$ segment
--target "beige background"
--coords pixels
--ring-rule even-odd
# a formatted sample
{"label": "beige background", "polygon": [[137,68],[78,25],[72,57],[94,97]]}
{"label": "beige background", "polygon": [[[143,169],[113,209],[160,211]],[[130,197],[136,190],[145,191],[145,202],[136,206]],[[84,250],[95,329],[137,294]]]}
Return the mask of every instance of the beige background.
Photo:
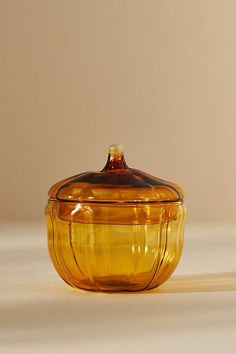
{"label": "beige background", "polygon": [[125,149],[127,163],[157,176],[179,183],[186,190],[189,221],[235,222],[236,192],[235,186],[236,176],[235,150],[236,109],[236,2],[227,0],[169,1],[116,1],[112,0],[100,1],[0,0],[0,59],[1,175],[1,196],[0,215],[2,219],[27,220],[41,220],[49,186],[63,178],[87,170],[100,170],[105,163],[108,146],[113,143],[122,143]]}

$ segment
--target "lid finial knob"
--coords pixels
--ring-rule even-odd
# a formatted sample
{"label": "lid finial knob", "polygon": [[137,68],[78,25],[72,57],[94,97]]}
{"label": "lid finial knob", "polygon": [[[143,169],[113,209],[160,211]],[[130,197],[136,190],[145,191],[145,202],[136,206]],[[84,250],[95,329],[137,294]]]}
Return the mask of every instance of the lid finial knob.
{"label": "lid finial knob", "polygon": [[125,161],[123,151],[123,146],[120,144],[113,144],[109,146],[107,163],[106,164],[102,171],[108,170],[127,169],[128,167]]}
{"label": "lid finial knob", "polygon": [[119,157],[117,156],[122,156],[123,154],[123,146],[120,144],[113,144],[109,146],[109,153],[110,155],[115,157],[115,156]]}

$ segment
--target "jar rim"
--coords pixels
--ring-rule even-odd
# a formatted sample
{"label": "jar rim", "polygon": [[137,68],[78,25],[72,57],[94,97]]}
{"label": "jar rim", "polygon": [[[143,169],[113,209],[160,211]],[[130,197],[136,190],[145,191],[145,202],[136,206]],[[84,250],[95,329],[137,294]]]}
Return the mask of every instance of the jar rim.
{"label": "jar rim", "polygon": [[66,199],[54,198],[50,198],[49,197],[48,202],[56,202],[67,203],[86,204],[96,204],[115,205],[137,205],[160,204],[183,204],[184,200],[180,198],[177,200],[164,200],[160,201],[154,200],[129,200],[131,201],[123,200],[119,201],[93,200],[81,200],[69,199],[71,200]]}

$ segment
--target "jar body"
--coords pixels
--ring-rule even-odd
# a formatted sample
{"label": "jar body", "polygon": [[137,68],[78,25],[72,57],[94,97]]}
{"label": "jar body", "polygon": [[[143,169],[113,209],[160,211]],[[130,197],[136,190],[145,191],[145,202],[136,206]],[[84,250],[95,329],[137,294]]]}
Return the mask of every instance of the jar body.
{"label": "jar body", "polygon": [[48,244],[50,256],[55,267],[60,276],[71,286],[88,290],[103,291],[135,291],[154,288],[162,284],[172,273],[176,267],[181,255],[183,243],[185,216],[185,208],[182,202],[148,203],[129,203],[125,204],[109,203],[87,203],[67,202],[54,200],[48,202],[46,209],[46,217],[48,229]]}

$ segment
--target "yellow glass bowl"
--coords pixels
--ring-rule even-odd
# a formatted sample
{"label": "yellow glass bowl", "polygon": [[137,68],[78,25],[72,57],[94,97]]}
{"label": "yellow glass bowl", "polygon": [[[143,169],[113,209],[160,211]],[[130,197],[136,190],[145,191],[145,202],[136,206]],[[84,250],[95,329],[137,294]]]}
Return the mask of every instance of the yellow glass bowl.
{"label": "yellow glass bowl", "polygon": [[46,217],[48,229],[48,240],[49,252],[54,266],[61,277],[71,286],[88,290],[103,291],[135,291],[155,288],[167,280],[177,266],[182,251],[185,217],[186,212],[183,203],[183,191],[175,184],[159,179],[139,170],[128,167],[125,161],[121,145],[111,145],[109,149],[108,160],[102,171],[98,172],[85,172],[62,181],[54,185],[49,191],[49,199],[46,209]]}

